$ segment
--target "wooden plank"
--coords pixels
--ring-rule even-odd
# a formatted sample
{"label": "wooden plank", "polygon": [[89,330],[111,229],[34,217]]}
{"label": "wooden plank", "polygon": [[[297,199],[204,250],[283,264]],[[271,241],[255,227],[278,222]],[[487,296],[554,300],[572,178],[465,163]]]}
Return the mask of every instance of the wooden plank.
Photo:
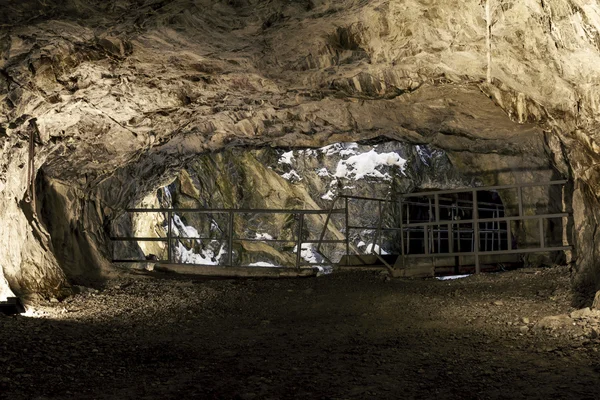
{"label": "wooden plank", "polygon": [[305,277],[316,276],[318,271],[316,268],[304,268],[266,267],[234,267],[210,266],[187,264],[157,263],[153,270],[160,272],[184,274],[189,275],[210,276],[214,277],[249,278],[271,278],[294,277]]}

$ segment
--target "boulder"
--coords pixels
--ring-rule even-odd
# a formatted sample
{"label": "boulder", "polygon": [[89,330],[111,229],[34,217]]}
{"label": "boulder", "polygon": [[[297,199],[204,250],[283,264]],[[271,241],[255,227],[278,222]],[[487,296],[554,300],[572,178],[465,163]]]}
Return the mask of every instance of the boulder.
{"label": "boulder", "polygon": [[544,317],[539,321],[535,327],[538,329],[547,329],[552,330],[562,328],[569,326],[573,324],[574,320],[565,314],[560,314],[562,315]]}
{"label": "boulder", "polygon": [[599,290],[596,294],[593,302],[591,308],[595,310],[600,310],[600,292]]}
{"label": "boulder", "polygon": [[574,311],[570,313],[570,317],[574,319],[580,319],[593,316],[595,313],[588,307]]}

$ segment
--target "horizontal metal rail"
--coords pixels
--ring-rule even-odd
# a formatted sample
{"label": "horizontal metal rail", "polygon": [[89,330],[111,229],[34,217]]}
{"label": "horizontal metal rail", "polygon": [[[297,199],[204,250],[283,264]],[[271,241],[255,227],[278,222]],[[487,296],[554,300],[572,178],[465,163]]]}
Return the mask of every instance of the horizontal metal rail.
{"label": "horizontal metal rail", "polygon": [[[524,248],[508,250],[479,251],[478,254],[482,256],[489,255],[518,254],[522,253],[545,252],[562,251],[571,250],[573,246],[554,246],[550,247],[546,247]],[[429,258],[433,257],[440,258],[447,256],[449,257],[460,256],[475,256],[475,252],[439,252],[441,253],[420,254],[422,253],[407,254],[403,257],[410,258]]]}
{"label": "horizontal metal rail", "polygon": [[127,212],[152,213],[157,213],[155,212],[164,213],[168,212],[177,213],[189,213],[210,214],[214,213],[225,214],[299,214],[305,215],[310,214],[326,214],[330,212],[336,214],[341,214],[345,213],[345,209],[323,210],[290,209],[223,209],[177,208],[132,208],[124,210]]}
{"label": "horizontal metal rail", "polygon": [[463,224],[484,223],[497,222],[504,222],[522,220],[554,219],[568,217],[569,213],[557,213],[553,214],[541,214],[521,216],[514,216],[490,218],[460,220],[441,220],[437,221],[413,223],[403,224],[403,227],[432,226],[437,225],[446,225],[450,224],[454,225]]}
{"label": "horizontal metal rail", "polygon": [[568,180],[555,180],[553,181],[543,182],[519,183],[508,185],[503,185],[479,187],[457,189],[439,190],[435,191],[419,192],[405,193],[394,195],[394,198],[377,198],[342,194],[338,197],[353,199],[376,201],[395,201],[396,199],[414,197],[422,197],[447,194],[466,193],[471,193],[475,191],[490,191],[510,189],[516,189],[528,187],[537,187],[559,185],[567,184]]}

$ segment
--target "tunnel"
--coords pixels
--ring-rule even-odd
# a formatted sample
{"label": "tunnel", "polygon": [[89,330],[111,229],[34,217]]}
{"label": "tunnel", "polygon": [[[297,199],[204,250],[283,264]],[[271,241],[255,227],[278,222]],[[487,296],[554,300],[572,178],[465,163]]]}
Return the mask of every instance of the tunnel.
{"label": "tunnel", "polygon": [[422,0],[44,0],[0,1],[0,398],[15,399],[405,399],[597,398],[600,340],[599,154],[598,139],[600,96],[599,6],[594,1]]}

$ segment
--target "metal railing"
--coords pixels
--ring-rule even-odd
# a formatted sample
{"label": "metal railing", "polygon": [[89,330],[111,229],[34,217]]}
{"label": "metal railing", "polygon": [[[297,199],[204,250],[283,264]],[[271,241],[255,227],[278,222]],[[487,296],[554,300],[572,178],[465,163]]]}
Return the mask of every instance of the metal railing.
{"label": "metal railing", "polygon": [[[570,214],[566,212],[524,215],[523,188],[532,187],[565,186],[566,180],[544,182],[420,192],[402,194],[386,199],[346,195],[340,195],[333,199],[330,210],[263,209],[145,208],[129,208],[126,212],[163,213],[168,218],[166,237],[138,237],[134,236],[112,237],[112,241],[159,241],[167,243],[167,262],[173,263],[172,244],[182,240],[217,240],[212,237],[192,237],[173,234],[173,216],[178,213],[222,214],[227,217],[227,235],[218,239],[227,242],[227,261],[219,266],[233,266],[234,243],[251,242],[277,243],[295,245],[295,267],[336,264],[321,252],[322,244],[344,244],[347,266],[349,256],[360,255],[360,251],[353,245],[351,232],[358,230],[376,232],[369,254],[374,255],[391,271],[395,268],[383,255],[383,234],[390,232],[400,236],[399,241],[400,252],[396,256],[401,257],[403,266],[410,258],[461,256],[473,256],[475,260],[475,272],[480,273],[480,256],[570,250],[570,245],[546,245],[545,221],[552,219],[561,219],[564,225]],[[250,238],[236,237],[233,219],[240,214],[291,214],[297,224],[295,228],[295,236],[289,239]],[[536,221],[539,225],[539,243],[534,247],[519,247],[514,243],[511,223],[517,221]],[[350,201],[377,201],[377,225],[352,225],[351,220]],[[509,215],[501,202],[478,201],[478,194],[482,192],[494,192],[516,190],[516,215]],[[310,240],[302,238],[306,215],[326,216],[319,239]],[[343,215],[343,239],[325,239],[333,215]],[[304,263],[301,256],[303,244],[316,244],[316,250],[325,262],[321,263]],[[397,207],[397,217],[395,226],[385,226],[384,219],[393,205]],[[420,207],[424,218],[410,221],[410,207]],[[421,245],[416,251],[411,244],[415,240]],[[137,260],[114,259],[113,262],[136,261],[145,261]],[[457,198],[461,194],[469,194],[471,199]],[[343,201],[343,208],[334,208],[339,201]],[[243,267],[250,265],[237,265]]]}
{"label": "metal railing", "polygon": [[[227,255],[225,264],[219,264],[219,266],[233,266],[234,243],[251,242],[277,243],[295,245],[295,267],[325,265],[334,264],[325,255],[321,254],[326,263],[303,263],[301,257],[303,244],[318,244],[319,249],[321,244],[328,243],[336,244],[345,243],[345,239],[324,239],[323,235],[317,240],[303,239],[304,219],[306,215],[327,215],[325,229],[332,214],[343,214],[348,211],[344,209],[315,210],[281,209],[223,209],[217,208],[213,209],[195,208],[132,208],[125,211],[129,213],[162,213],[166,215],[167,220],[166,237],[116,236],[110,237],[113,242],[165,242],[167,246],[167,260],[161,260],[170,263],[178,263],[173,259],[172,244],[182,240],[218,240],[210,236],[200,236],[196,237],[173,235],[173,228],[175,224],[173,216],[177,214],[222,214],[227,216],[227,236],[218,238],[219,242],[225,240],[227,244]],[[234,220],[235,216],[242,214],[262,215],[287,214],[292,215],[297,224],[294,237],[290,239],[256,238],[235,237]],[[113,258],[113,262],[139,262],[147,260],[135,259],[117,259]],[[200,266],[213,266],[216,264],[194,264]],[[236,265],[240,267],[249,267],[249,265]]]}
{"label": "metal railing", "polygon": [[[566,179],[554,181],[445,190],[400,194],[391,199],[374,198],[348,195],[340,196],[346,199],[346,209],[350,200],[376,201],[378,205],[378,221],[377,226],[347,224],[347,242],[352,230],[369,230],[376,231],[374,244],[371,248],[371,254],[377,256],[388,269],[393,268],[382,256],[382,232],[398,232],[400,237],[400,255],[403,266],[411,258],[462,256],[475,256],[475,273],[480,273],[480,256],[571,250],[571,245],[547,246],[546,239],[545,221],[553,219],[561,219],[565,225],[564,219],[569,217],[569,213],[563,212],[529,215],[524,215],[523,188],[535,187],[563,186],[567,183]],[[539,225],[539,242],[537,246],[520,248],[514,243],[511,222],[537,220]],[[509,191],[515,189],[517,201],[517,214],[508,216],[502,203],[478,202],[478,193],[485,192]],[[383,220],[386,208],[395,203],[399,206],[399,219],[397,226],[387,227],[383,226]],[[423,220],[409,221],[409,206],[427,208],[427,218]],[[421,251],[411,252],[410,240],[418,240],[422,245]],[[443,197],[449,195],[470,194],[471,200]],[[468,219],[456,219],[456,210],[467,211]],[[467,250],[460,247],[465,240],[471,243]],[[493,215],[483,218],[479,215],[484,211]],[[441,217],[442,209],[446,209],[446,218]],[[442,200],[451,201],[443,205]],[[350,255],[347,243],[347,256]]]}

